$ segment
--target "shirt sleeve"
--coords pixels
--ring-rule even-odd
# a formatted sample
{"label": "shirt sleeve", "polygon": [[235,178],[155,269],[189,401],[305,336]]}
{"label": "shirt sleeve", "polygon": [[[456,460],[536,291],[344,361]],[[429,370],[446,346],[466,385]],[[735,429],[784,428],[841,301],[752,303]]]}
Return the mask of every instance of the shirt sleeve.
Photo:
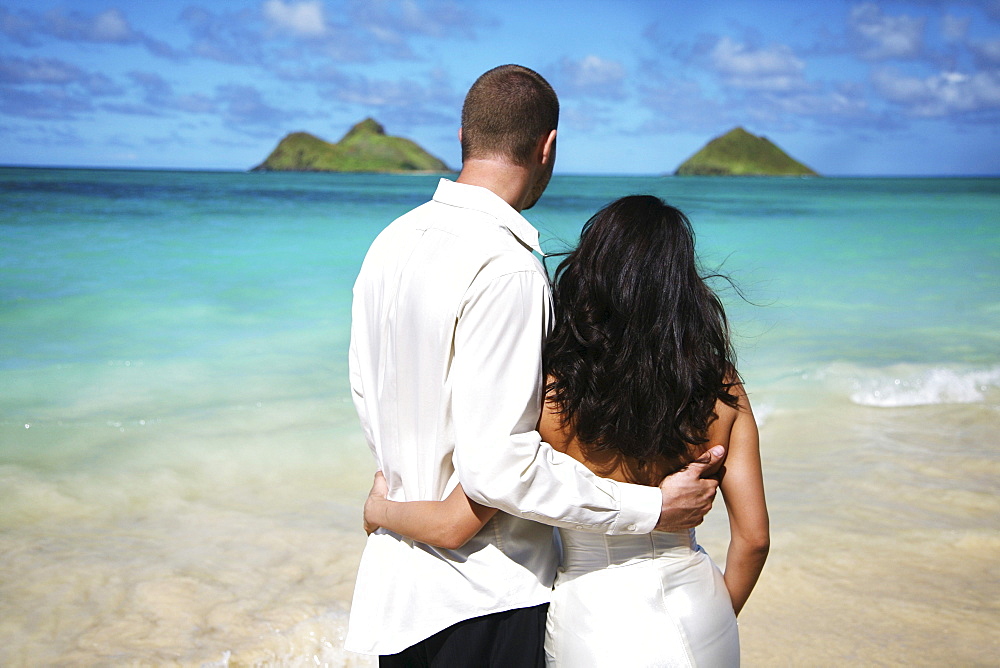
{"label": "shirt sleeve", "polygon": [[368,445],[380,468],[381,468],[381,459],[378,453],[367,406],[361,369],[360,354],[358,349],[359,345],[359,334],[356,330],[362,316],[355,310],[351,329],[348,360],[349,374],[352,400]]}
{"label": "shirt sleeve", "polygon": [[474,283],[457,318],[453,364],[451,371],[455,438],[454,465],[466,494],[475,501],[521,517],[549,524],[611,534],[651,532],[659,519],[661,494],[658,488],[627,484],[598,477],[576,460],[542,442],[536,428],[543,395],[541,352],[549,315],[550,301],[546,279],[537,271],[517,271],[497,276],[481,286]]}

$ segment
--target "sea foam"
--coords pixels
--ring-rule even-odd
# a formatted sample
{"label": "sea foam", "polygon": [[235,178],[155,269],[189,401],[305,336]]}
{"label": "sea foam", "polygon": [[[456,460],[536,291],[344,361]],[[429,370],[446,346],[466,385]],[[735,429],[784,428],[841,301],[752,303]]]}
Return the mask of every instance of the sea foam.
{"label": "sea foam", "polygon": [[861,405],[883,407],[896,407],[944,404],[977,403],[984,401],[989,390],[1000,388],[1000,367],[981,369],[958,369],[949,367],[913,368],[893,367],[881,370],[866,378],[854,380],[854,387],[850,397],[853,402]]}

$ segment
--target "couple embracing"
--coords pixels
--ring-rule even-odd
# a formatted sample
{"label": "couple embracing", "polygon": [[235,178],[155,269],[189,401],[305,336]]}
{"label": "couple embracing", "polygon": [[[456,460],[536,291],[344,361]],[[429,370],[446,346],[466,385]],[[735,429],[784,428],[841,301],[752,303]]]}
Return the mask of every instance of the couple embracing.
{"label": "couple embracing", "polygon": [[[364,507],[368,540],[358,573],[346,649],[380,656],[381,666],[732,666],[740,663],[736,616],[756,582],[767,554],[768,534],[756,425],[735,366],[723,306],[698,273],[690,224],[681,212],[651,196],[630,196],[609,204],[585,224],[578,247],[561,261],[550,289],[535,229],[518,213],[535,205],[548,183],[556,156],[557,96],[543,77],[526,68],[507,64],[484,73],[469,90],[462,111],[462,171],[455,182],[442,179],[431,201],[394,220],[372,244],[355,285],[350,353],[351,388],[364,431],[381,472]],[[695,541],[694,528],[709,510],[720,484],[730,518],[731,538],[724,576]]]}

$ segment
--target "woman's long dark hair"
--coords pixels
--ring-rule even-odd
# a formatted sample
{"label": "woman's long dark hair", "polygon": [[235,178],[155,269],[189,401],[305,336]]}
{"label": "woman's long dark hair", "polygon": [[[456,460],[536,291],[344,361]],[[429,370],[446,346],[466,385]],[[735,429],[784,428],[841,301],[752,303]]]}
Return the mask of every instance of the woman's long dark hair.
{"label": "woman's long dark hair", "polygon": [[561,420],[588,449],[620,454],[636,460],[642,466],[663,458],[676,470],[690,461],[689,444],[703,444],[718,399],[734,407],[738,399],[728,392],[735,378],[735,360],[723,305],[698,272],[692,227],[684,213],[653,196],[629,196],[615,201],[594,215],[584,226],[578,247],[567,255],[557,268],[554,281],[555,323],[544,352],[549,397],[559,409]]}

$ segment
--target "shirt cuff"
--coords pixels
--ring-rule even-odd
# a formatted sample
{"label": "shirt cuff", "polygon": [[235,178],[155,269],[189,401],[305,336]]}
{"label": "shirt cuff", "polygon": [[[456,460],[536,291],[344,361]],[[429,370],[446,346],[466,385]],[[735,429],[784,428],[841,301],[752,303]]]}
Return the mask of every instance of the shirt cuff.
{"label": "shirt cuff", "polygon": [[608,533],[612,535],[623,534],[646,534],[652,532],[659,520],[662,503],[662,491],[657,487],[624,483],[617,483],[620,501],[619,517]]}

